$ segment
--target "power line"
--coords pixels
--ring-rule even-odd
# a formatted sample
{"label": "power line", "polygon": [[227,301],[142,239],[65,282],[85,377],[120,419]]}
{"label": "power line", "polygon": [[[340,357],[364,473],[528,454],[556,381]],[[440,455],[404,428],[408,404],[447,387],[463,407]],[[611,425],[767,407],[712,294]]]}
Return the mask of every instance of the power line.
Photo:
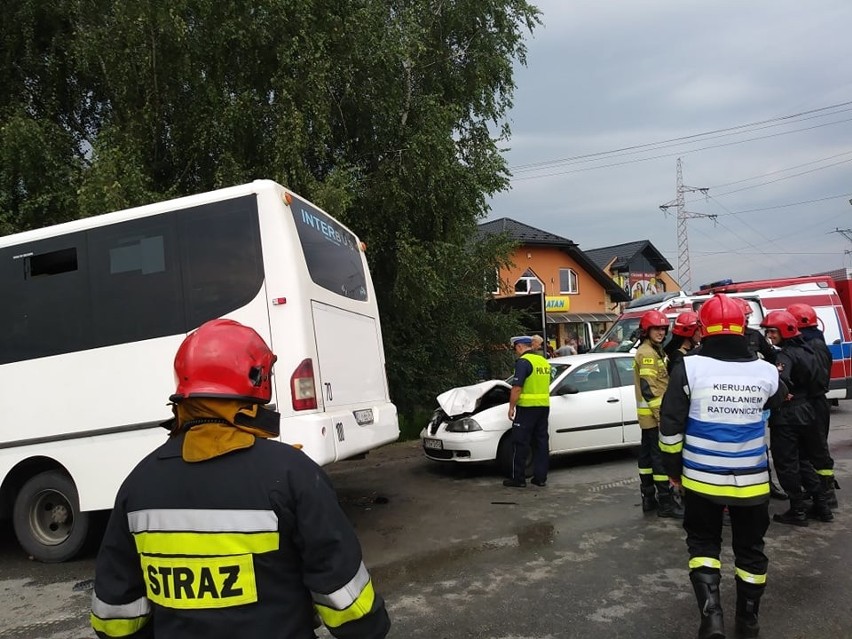
{"label": "power line", "polygon": [[706,146],[688,150],[640,158],[607,164],[542,174],[509,178],[514,182],[557,176],[625,165],[657,159],[687,154],[705,150],[730,146],[758,140],[767,139],[804,131],[825,127],[852,121],[852,117],[846,119],[787,131],[730,142]]}
{"label": "power line", "polygon": [[[652,147],[691,140],[717,134],[755,127],[774,122],[782,122],[799,118],[808,119],[802,116],[818,113],[852,105],[852,101],[848,101],[797,113],[741,125],[708,131],[701,133],[673,138],[666,140],[619,148],[613,150],[582,155],[553,160],[529,163],[509,167],[512,172],[529,170],[536,168],[546,168],[552,165],[558,165],[563,163],[589,159]],[[823,113],[820,117],[834,115],[834,113]],[[841,113],[850,109],[844,109],[836,112]]]}

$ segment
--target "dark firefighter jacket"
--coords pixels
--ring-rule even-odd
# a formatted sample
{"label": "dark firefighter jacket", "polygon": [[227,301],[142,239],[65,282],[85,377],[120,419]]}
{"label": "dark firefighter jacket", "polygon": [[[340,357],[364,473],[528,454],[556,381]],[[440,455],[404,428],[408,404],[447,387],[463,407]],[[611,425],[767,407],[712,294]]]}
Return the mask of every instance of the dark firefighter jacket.
{"label": "dark firefighter jacket", "polygon": [[808,399],[820,393],[823,382],[818,359],[814,352],[800,335],[782,341],[782,348],[778,353],[776,362],[780,377],[787,387],[791,396],[778,407],[773,409],[770,418],[770,427],[777,424],[792,425],[807,425],[815,423],[816,417],[813,405]]}
{"label": "dark firefighter jacket", "polygon": [[831,353],[826,344],[823,332],[814,327],[810,327],[801,329],[801,334],[806,344],[813,352],[816,358],[818,365],[818,371],[820,376],[818,382],[819,387],[817,395],[822,395],[828,392],[830,388],[830,379],[833,360]]}
{"label": "dark firefighter jacket", "polygon": [[98,637],[214,638],[313,639],[315,611],[335,637],[343,639],[384,639],[390,626],[383,600],[375,591],[362,559],[360,545],[323,470],[302,452],[282,443],[258,438],[252,446],[197,463],[186,463],[180,454],[184,435],[177,435],[143,460],[132,472],[119,491],[97,561],[91,620]]}
{"label": "dark firefighter jacket", "polygon": [[751,505],[769,500],[769,482],[764,411],[779,404],[786,393],[786,387],[780,382],[777,369],[750,352],[744,339],[738,336],[717,336],[704,339],[700,355],[685,356],[674,368],[662,403],[659,441],[667,474],[681,479],[684,488],[719,503],[735,505]]}
{"label": "dark firefighter jacket", "polygon": [[763,359],[774,364],[776,360],[777,351],[768,341],[764,335],[759,331],[750,327],[746,327],[744,334],[749,349],[752,353],[761,355]]}

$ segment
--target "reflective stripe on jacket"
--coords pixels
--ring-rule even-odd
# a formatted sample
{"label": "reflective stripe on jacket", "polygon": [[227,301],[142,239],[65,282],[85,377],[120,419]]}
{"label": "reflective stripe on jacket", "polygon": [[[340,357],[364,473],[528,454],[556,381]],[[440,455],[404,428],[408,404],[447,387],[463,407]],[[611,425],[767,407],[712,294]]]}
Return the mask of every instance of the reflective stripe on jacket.
{"label": "reflective stripe on jacket", "polygon": [[[668,384],[668,372],[664,353],[653,346],[647,338],[638,347],[634,360],[634,379],[638,421],[641,428],[653,428],[659,426],[659,414],[661,402]],[[653,396],[647,399],[643,394],[642,388],[643,380]]]}
{"label": "reflective stripe on jacket", "polygon": [[382,598],[375,593],[369,574],[362,561],[360,545],[325,473],[302,452],[278,442],[259,439],[252,446],[197,463],[186,463],[181,456],[182,436],[177,436],[142,461],[121,486],[97,560],[91,620],[98,637],[231,637],[313,638],[316,612],[334,637],[384,639],[390,625]]}
{"label": "reflective stripe on jacket", "polygon": [[520,356],[530,362],[533,370],[525,380],[516,405],[520,407],[550,406],[550,392],[551,374],[550,365],[544,357],[529,351]]}

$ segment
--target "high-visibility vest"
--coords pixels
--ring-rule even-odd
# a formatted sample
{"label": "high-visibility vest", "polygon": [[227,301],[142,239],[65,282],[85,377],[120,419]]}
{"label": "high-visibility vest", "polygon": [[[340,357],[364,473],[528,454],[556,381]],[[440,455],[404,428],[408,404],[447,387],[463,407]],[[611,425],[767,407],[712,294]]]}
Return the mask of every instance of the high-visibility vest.
{"label": "high-visibility vest", "polygon": [[761,359],[748,362],[730,362],[702,356],[684,357],[684,362],[690,397],[690,407],[683,438],[682,458],[683,464],[682,485],[687,489],[721,501],[744,505],[764,501],[769,495],[769,481],[765,432],[766,427],[763,408],[767,400],[776,393],[779,385],[777,368]]}
{"label": "high-visibility vest", "polygon": [[527,351],[520,357],[530,362],[532,366],[532,372],[525,380],[517,403],[518,407],[529,407],[540,406],[545,407],[550,405],[550,399],[551,367],[544,357]]}

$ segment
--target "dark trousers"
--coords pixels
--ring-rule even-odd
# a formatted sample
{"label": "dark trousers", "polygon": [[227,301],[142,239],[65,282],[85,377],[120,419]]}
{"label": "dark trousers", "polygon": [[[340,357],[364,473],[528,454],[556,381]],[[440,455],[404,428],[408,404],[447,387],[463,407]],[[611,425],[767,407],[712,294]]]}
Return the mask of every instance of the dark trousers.
{"label": "dark trousers", "polygon": [[801,463],[799,459],[808,461],[812,467],[818,470],[833,468],[833,461],[828,452],[827,443],[821,429],[814,423],[808,424],[773,424],[770,430],[770,441],[775,468],[779,483],[792,500],[803,500],[809,495],[818,495],[823,492],[817,474]]}
{"label": "dark trousers", "polygon": [[641,428],[641,442],[638,463],[641,485],[646,488],[656,484],[657,492],[664,494],[670,492],[670,486],[667,474],[663,464],[662,455],[659,445],[659,428]]}
{"label": "dark trousers", "polygon": [[549,436],[548,427],[549,407],[516,407],[515,418],[512,425],[512,434],[513,452],[512,463],[513,467],[512,478],[519,481],[525,481],[527,459],[531,445],[533,454],[533,478],[542,482],[547,478],[549,463]]}
{"label": "dark trousers", "polygon": [[[768,501],[761,504],[745,506],[728,505],[731,523],[732,543],[736,567],[753,575],[766,575],[768,560],[764,552],[764,538],[769,522]],[[683,502],[685,512],[683,526],[687,535],[686,539],[690,558],[703,557],[719,559],[721,550],[724,504],[717,503],[699,494],[686,490]]]}

